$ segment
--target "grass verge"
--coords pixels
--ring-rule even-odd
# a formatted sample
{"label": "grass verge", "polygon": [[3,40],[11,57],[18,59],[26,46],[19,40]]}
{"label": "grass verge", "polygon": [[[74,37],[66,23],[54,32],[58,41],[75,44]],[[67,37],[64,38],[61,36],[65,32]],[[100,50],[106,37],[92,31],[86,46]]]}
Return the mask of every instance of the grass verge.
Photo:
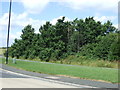
{"label": "grass verge", "polygon": [[[21,61],[17,61],[17,64],[13,64],[11,59],[10,61],[9,59],[9,64],[7,65],[11,66],[21,69],[34,72],[49,74],[56,75],[62,75],[67,76],[80,78],[84,79],[88,79],[97,80],[110,82],[114,83],[118,83],[118,69],[106,68],[100,67],[96,67],[80,66],[72,66],[56,64],[49,64],[45,63],[31,62]],[[5,59],[1,59],[0,58],[1,62],[3,60],[3,64],[5,61]]]}
{"label": "grass verge", "polygon": [[[118,69],[118,61],[113,61],[105,60],[101,60],[90,58],[83,56],[71,55],[67,57],[67,58],[59,60],[55,60],[51,59],[50,60],[49,62],[53,63],[64,64],[79,65],[86,66],[97,67],[101,67],[114,68]],[[46,62],[41,60],[37,57],[33,59],[29,59],[29,60],[34,61],[39,61]],[[20,57],[20,59],[25,60],[24,58]],[[28,60],[27,58],[26,60]]]}

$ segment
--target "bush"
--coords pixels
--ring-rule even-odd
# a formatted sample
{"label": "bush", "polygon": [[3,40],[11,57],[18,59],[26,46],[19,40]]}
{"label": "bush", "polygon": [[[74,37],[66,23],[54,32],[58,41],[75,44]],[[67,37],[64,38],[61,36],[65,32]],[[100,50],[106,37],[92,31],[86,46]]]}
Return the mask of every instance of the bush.
{"label": "bush", "polygon": [[108,59],[111,60],[120,60],[120,42],[119,42],[116,40],[117,41],[113,42],[110,48],[110,51],[108,55]]}
{"label": "bush", "polygon": [[118,42],[118,38],[116,37],[118,37],[116,33],[111,33],[105,36],[100,36],[96,39],[96,43],[91,43],[90,45],[90,43],[86,45],[83,46],[80,53],[81,55],[90,57],[91,58],[96,58],[106,60],[112,60],[110,61],[116,60],[120,60],[120,55],[119,57],[120,53],[119,50],[120,52],[120,43]]}
{"label": "bush", "polygon": [[44,61],[49,62],[51,55],[51,50],[53,49],[49,48],[46,48],[40,52],[39,57],[40,59]]}

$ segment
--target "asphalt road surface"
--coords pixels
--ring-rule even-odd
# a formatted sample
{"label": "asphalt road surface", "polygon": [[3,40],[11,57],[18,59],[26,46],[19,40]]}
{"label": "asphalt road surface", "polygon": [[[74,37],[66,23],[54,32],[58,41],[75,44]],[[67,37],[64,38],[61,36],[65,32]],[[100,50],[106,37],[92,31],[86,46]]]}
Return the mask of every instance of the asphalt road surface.
{"label": "asphalt road surface", "polygon": [[[91,88],[93,87],[82,85],[78,85],[70,83],[65,83],[53,80],[41,78],[40,77],[36,77],[28,75],[26,75],[10,71],[0,68],[0,75],[1,75],[0,77],[1,81],[0,79],[1,83],[1,88]],[[52,77],[50,78],[54,78],[56,77]]]}

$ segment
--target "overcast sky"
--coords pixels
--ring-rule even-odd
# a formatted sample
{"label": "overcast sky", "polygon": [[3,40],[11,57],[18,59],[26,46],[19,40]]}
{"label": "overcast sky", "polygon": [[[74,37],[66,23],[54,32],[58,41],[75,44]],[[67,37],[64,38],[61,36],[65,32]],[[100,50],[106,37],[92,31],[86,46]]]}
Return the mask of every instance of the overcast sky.
{"label": "overcast sky", "polygon": [[[20,38],[21,32],[24,27],[29,24],[31,24],[36,31],[34,32],[38,33],[39,31],[39,27],[45,23],[46,21],[50,21],[53,24],[55,24],[57,19],[62,18],[60,17],[65,16],[68,21],[72,20],[76,18],[80,18],[83,19],[87,17],[91,16],[95,17],[95,19],[100,21],[104,23],[105,22],[108,20],[112,20],[111,21],[115,27],[118,27],[118,1],[120,0],[11,0],[13,1],[12,6],[11,24],[10,35],[10,42],[9,46],[13,43],[15,38]],[[10,0],[0,0],[0,47],[6,47],[7,28],[8,20],[9,1]]]}

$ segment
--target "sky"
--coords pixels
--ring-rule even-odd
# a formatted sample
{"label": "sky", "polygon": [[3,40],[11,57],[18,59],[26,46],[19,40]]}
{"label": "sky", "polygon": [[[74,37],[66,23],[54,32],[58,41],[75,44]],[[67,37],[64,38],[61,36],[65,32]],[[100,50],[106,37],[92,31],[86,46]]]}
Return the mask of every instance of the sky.
{"label": "sky", "polygon": [[[10,35],[9,46],[11,46],[14,42],[14,40],[15,38],[20,39],[20,35],[22,34],[22,30],[26,25],[30,24],[34,28],[36,33],[39,33],[39,29],[41,25],[45,24],[46,21],[50,21],[53,25],[54,24],[58,21],[56,20],[62,18],[62,16],[65,16],[67,18],[64,20],[69,21],[76,19],[74,18],[85,19],[86,17],[93,16],[95,20],[100,21],[103,23],[104,23],[108,20],[110,20],[117,29],[118,27],[118,4],[119,0],[12,0],[12,5],[11,22]],[[0,0],[0,47],[6,47],[7,37],[8,17],[9,5],[9,1],[11,0]]]}

